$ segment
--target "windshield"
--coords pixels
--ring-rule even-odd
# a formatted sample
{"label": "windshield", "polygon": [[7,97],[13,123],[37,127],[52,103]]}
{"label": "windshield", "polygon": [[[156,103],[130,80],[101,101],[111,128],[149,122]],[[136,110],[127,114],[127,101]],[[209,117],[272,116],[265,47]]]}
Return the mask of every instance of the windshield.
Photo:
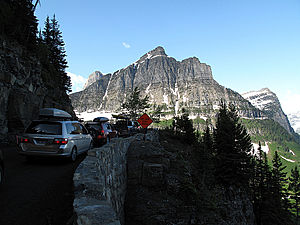
{"label": "windshield", "polygon": [[33,121],[30,125],[26,130],[25,133],[34,134],[42,134],[57,135],[61,135],[62,133],[62,124],[58,122],[44,121]]}

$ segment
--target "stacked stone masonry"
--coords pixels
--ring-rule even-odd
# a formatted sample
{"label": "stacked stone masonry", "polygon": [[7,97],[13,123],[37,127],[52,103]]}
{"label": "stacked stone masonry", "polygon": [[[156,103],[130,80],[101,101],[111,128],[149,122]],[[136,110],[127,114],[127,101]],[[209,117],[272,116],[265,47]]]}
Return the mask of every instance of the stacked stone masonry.
{"label": "stacked stone masonry", "polygon": [[[143,141],[143,134],[138,134],[134,136],[126,138],[120,138],[112,139],[110,143],[99,148],[95,148],[89,151],[87,157],[83,160],[74,173],[74,186],[75,198],[73,204],[77,219],[74,221],[74,225],[116,225],[124,224],[124,205],[126,192],[127,176],[127,151],[131,143],[136,140]],[[158,139],[158,135],[155,131],[147,133],[146,140],[151,140]]]}

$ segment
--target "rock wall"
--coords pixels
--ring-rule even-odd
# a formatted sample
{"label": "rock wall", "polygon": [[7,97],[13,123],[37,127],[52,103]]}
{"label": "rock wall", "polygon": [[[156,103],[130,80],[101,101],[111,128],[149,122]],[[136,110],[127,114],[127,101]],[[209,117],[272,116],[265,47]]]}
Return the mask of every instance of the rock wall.
{"label": "rock wall", "polygon": [[134,137],[113,139],[111,143],[100,148],[96,148],[89,151],[88,156],[82,162],[77,169],[74,175],[74,189],[75,193],[74,210],[76,214],[73,225],[124,225],[185,224],[248,225],[255,225],[252,205],[246,193],[235,188],[221,189],[215,193],[216,202],[215,209],[211,209],[211,212],[199,215],[190,193],[185,193],[182,188],[182,183],[185,179],[186,173],[184,169],[184,162],[178,158],[177,152],[169,152],[160,144],[158,132],[154,131],[147,134],[146,141],[143,141],[143,134],[138,134]]}
{"label": "rock wall", "polygon": [[10,133],[13,137],[16,133],[22,132],[31,120],[37,118],[39,109],[43,107],[54,107],[65,110],[74,115],[73,110],[68,95],[54,87],[49,89],[43,81],[41,73],[42,67],[39,61],[35,56],[29,53],[21,46],[15,43],[12,43],[0,37],[0,142],[8,139]]}
{"label": "rock wall", "polygon": [[[124,138],[112,139],[111,143],[99,148],[95,148],[89,151],[88,155],[83,162],[79,165],[74,174],[74,189],[75,193],[74,208],[77,218],[74,224],[83,225],[101,225],[108,224],[113,225],[124,224],[124,206],[127,183],[127,151],[131,143],[136,140],[142,141],[143,137],[143,134],[138,134],[132,137]],[[148,133],[146,137],[147,140],[152,140],[156,136],[152,133]]]}

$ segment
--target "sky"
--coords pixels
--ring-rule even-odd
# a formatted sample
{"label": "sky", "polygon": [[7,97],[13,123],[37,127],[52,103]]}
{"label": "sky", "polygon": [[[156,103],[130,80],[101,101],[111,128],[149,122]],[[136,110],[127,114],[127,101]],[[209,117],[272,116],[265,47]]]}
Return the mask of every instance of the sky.
{"label": "sky", "polygon": [[129,65],[138,60],[141,56],[158,46],[162,46],[168,55],[180,61],[187,58],[196,56],[202,62],[211,65],[214,79],[220,84],[235,91],[242,93],[267,87],[277,95],[286,114],[298,111],[300,112],[300,0],[200,0],[138,0],[112,0],[108,1],[90,0],[86,1],[74,0],[40,0],[41,4],[37,8],[35,13],[39,21],[39,27],[43,30],[45,18],[55,15],[60,27],[66,47],[68,65],[67,72],[71,77],[73,85],[73,92],[81,90],[86,80],[91,73],[97,70],[105,74],[114,72]]}

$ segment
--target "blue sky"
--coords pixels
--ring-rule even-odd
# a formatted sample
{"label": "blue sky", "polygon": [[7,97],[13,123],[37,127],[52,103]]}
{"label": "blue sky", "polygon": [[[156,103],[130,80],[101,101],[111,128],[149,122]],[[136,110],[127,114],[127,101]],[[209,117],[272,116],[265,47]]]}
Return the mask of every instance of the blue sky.
{"label": "blue sky", "polygon": [[195,56],[202,62],[211,65],[215,80],[225,87],[230,88],[241,93],[266,87],[277,94],[286,113],[300,109],[300,0],[242,0],[187,0],[183,1],[173,0],[154,0],[150,1],[120,0],[103,1],[91,0],[87,1],[71,0],[42,0],[36,11],[42,30],[47,14],[51,17],[55,14],[60,26],[66,46],[68,66],[67,72],[72,73],[74,90],[79,90],[88,75],[97,70],[103,73],[110,73],[127,66],[139,59],[142,55],[158,46],[163,46],[167,54],[179,60]]}

